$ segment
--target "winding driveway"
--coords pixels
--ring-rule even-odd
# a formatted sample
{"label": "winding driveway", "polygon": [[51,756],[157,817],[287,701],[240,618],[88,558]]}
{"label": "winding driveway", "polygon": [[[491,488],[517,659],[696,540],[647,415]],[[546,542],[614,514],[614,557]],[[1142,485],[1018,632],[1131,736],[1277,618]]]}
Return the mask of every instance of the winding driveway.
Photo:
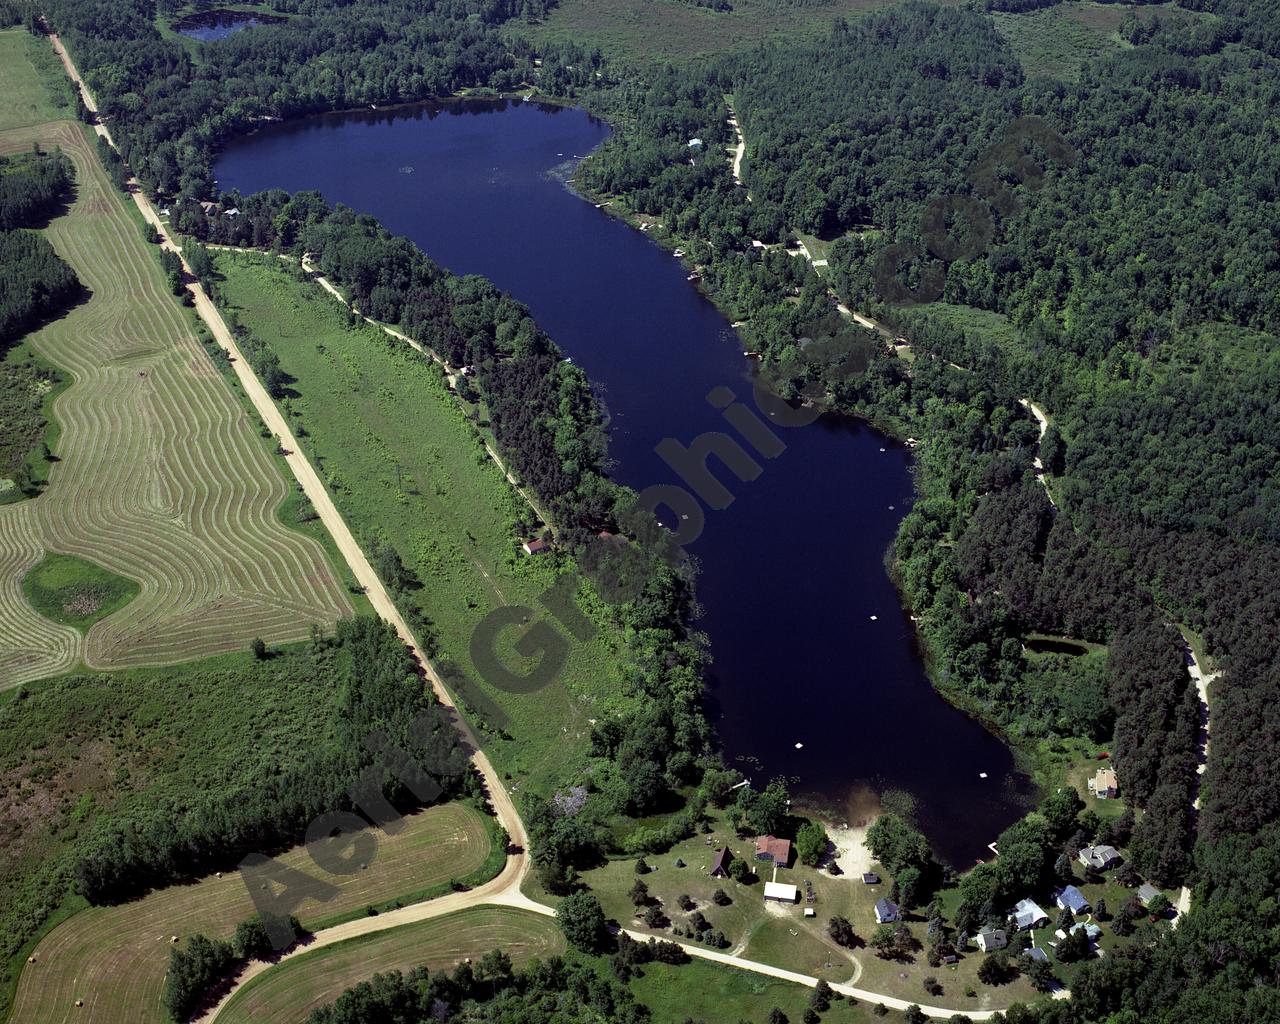
{"label": "winding driveway", "polygon": [[[372,917],[359,918],[320,931],[276,962],[348,939],[422,921],[476,906],[504,906],[554,917],[554,909],[530,899],[521,889],[530,867],[525,827],[503,782],[462,717],[434,667],[422,651],[308,459],[302,453],[290,427],[242,355],[222,316],[183,260],[196,312],[231,359],[236,376],[265,425],[279,440],[289,466],[376,612],[396,629],[460,734],[461,742],[483,780],[498,820],[510,837],[509,857],[502,871],[488,883],[464,892],[457,892]],[[816,985],[818,978],[699,946],[680,944],[692,957],[810,987]],[[105,126],[98,121],[96,103],[56,34],[49,35],[54,49],[90,112],[95,114],[94,131],[114,147],[114,142]],[[162,246],[181,256],[181,252],[135,178],[130,178],[127,187],[142,215],[159,233]],[[853,998],[899,1010],[908,1009],[912,1001],[842,984],[831,984],[832,988]],[[202,1024],[213,1021],[246,982],[275,965],[256,961],[247,966],[225,997],[200,1018]],[[990,1020],[997,1012],[920,1005],[928,1017],[944,1019],[963,1011],[974,1021]],[[626,930],[635,939],[646,942],[652,935]],[[412,345],[413,340],[380,325]],[[326,288],[342,298],[330,283],[321,281]]]}

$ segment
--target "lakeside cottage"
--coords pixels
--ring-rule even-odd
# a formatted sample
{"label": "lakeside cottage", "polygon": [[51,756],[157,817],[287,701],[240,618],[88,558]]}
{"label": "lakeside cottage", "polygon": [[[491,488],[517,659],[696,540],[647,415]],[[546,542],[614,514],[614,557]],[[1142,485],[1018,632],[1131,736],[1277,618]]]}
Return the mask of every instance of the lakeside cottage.
{"label": "lakeside cottage", "polygon": [[888,899],[882,898],[875,902],[874,910],[877,923],[882,924],[900,921],[900,908]]}
{"label": "lakeside cottage", "polygon": [[1089,782],[1089,787],[1098,799],[1109,799],[1118,797],[1118,786],[1116,774],[1114,768],[1100,768],[1096,773],[1094,779]]}
{"label": "lakeside cottage", "polygon": [[1121,863],[1122,859],[1118,851],[1110,845],[1101,845],[1082,848],[1078,854],[1078,861],[1087,868],[1096,871],[1101,871],[1110,869]]}
{"label": "lakeside cottage", "polygon": [[755,848],[755,856],[757,860],[773,864],[778,867],[786,867],[790,859],[791,845],[789,840],[777,838],[771,835],[757,837]]}
{"label": "lakeside cottage", "polygon": [[798,887],[792,884],[773,882],[765,882],[764,893],[764,900],[782,903],[794,904],[799,901],[799,892]]}
{"label": "lakeside cottage", "polygon": [[1069,910],[1074,914],[1090,911],[1090,904],[1080,889],[1073,885],[1067,885],[1057,890],[1054,894],[1055,905],[1062,910]]}
{"label": "lakeside cottage", "polygon": [[1007,930],[987,925],[977,933],[976,942],[981,952],[989,952],[1005,948],[1008,944]]}
{"label": "lakeside cottage", "polygon": [[1022,899],[1014,908],[1013,918],[1018,930],[1026,930],[1048,922],[1048,915],[1031,899]]}

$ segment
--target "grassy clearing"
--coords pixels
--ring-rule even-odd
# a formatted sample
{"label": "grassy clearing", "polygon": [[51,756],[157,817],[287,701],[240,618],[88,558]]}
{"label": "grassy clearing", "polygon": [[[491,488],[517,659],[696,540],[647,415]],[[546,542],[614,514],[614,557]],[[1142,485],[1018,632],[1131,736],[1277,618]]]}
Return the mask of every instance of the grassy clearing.
{"label": "grassy clearing", "polygon": [[[643,976],[632,981],[630,986],[638,1001],[650,1008],[654,1024],[683,1024],[690,1019],[709,1023],[764,1020],[774,1007],[781,1009],[789,1021],[799,1022],[809,1003],[811,989],[802,986],[752,973],[723,967],[704,961],[696,961],[678,966],[655,964],[645,966]],[[885,1017],[875,1017],[869,1006],[848,1000],[839,1000],[820,1016],[824,1024],[858,1024],[862,1022],[903,1020],[904,1016],[895,1012]]]}
{"label": "grassy clearing", "polygon": [[92,562],[73,556],[49,553],[23,579],[23,592],[36,610],[49,619],[83,630],[123,607],[137,595],[140,588],[136,582],[111,572]]}
{"label": "grassy clearing", "polygon": [[[352,608],[319,545],[281,525],[275,511],[290,491],[194,335],[191,315],[172,298],[123,198],[112,189],[80,125],[65,122],[0,134],[0,152],[26,151],[34,141],[61,146],[77,165],[77,196],[67,215],[56,219],[44,233],[91,291],[91,299],[29,337],[31,348],[75,380],[53,405],[62,430],[46,489],[38,499],[0,507],[0,685],[11,685],[68,670],[81,660],[94,669],[172,663],[245,647],[255,635],[275,643],[305,638],[313,624],[327,627]],[[96,623],[83,637],[38,615],[22,595],[17,583],[48,549],[76,555],[140,582],[140,595],[118,612]]]}
{"label": "grassy clearing", "polygon": [[[239,873],[230,873],[188,885],[171,887],[124,906],[86,908],[51,931],[35,949],[36,963],[23,967],[14,1007],[14,1020],[48,1022],[164,1022],[159,999],[174,934],[184,938],[198,932],[215,937],[229,938],[238,922],[254,914],[253,902]],[[468,804],[450,803],[407,816],[404,830],[395,836],[379,835],[376,857],[367,871],[345,876],[326,875],[311,862],[301,847],[280,855],[281,862],[335,885],[339,892],[329,903],[306,902],[297,913],[303,925],[313,928],[364,912],[365,907],[412,895],[426,887],[473,874],[490,863],[491,835],[486,818]]]}
{"label": "grassy clearing", "polygon": [[506,722],[502,732],[489,728],[486,745],[495,762],[522,786],[545,790],[564,776],[565,766],[584,751],[592,718],[603,715],[622,691],[617,629],[605,624],[592,642],[574,644],[558,681],[533,695],[508,694],[479,681],[470,657],[470,639],[478,623],[494,608],[516,605],[532,609],[563,568],[559,554],[531,559],[520,552],[514,522],[531,514],[484,451],[477,429],[457,404],[437,366],[377,328],[363,324],[351,328],[333,297],[274,257],[217,252],[221,294],[228,308],[276,353],[292,383],[283,407],[290,413],[301,440],[359,539],[385,538],[422,583],[403,597],[430,621],[437,639],[436,662],[478,725],[495,722],[494,707]]}
{"label": "grassy clearing", "polygon": [[44,40],[38,40],[22,28],[0,30],[0,94],[5,100],[0,106],[0,131],[41,124],[75,116],[70,91],[51,49]]}
{"label": "grassy clearing", "polygon": [[[825,932],[829,919],[837,914],[848,919],[864,942],[875,931],[874,902],[889,892],[891,881],[881,869],[882,885],[868,887],[852,875],[837,876],[798,864],[777,871],[776,880],[803,888],[807,879],[814,887],[816,902],[789,906],[763,902],[763,881],[773,880],[773,869],[760,865],[760,879],[747,886],[728,879],[713,879],[707,874],[715,850],[726,842],[737,858],[752,860],[753,839],[739,839],[722,818],[715,818],[712,833],[687,840],[666,853],[644,858],[653,870],[642,877],[652,897],[658,898],[674,926],[686,924],[693,911],[681,911],[678,897],[688,895],[713,928],[722,931],[731,944],[729,952],[834,982],[849,983],[909,1000],[954,1006],[960,1012],[1001,1008],[1036,995],[1025,979],[995,989],[977,982],[977,972],[982,956],[972,950],[954,967],[929,968],[923,950],[927,922],[922,914],[906,922],[923,947],[912,963],[881,960],[865,947],[852,952],[834,943]],[[671,938],[671,929],[649,930],[638,917],[628,894],[636,879],[633,859],[623,859],[583,873],[583,881],[597,894],[607,915],[627,927]],[[945,988],[942,996],[931,998],[923,987],[923,978],[935,975]],[[722,908],[711,899],[717,889],[723,889],[733,902]],[[816,917],[804,918],[804,907],[813,906]],[[970,986],[978,994],[972,998],[963,994]],[[737,1019],[723,1015],[712,1019]],[[677,858],[687,865],[676,867]]]}
{"label": "grassy clearing", "polygon": [[467,957],[477,959],[496,947],[505,950],[517,967],[536,957],[543,959],[564,949],[564,941],[555,919],[507,908],[481,907],[355,939],[294,958],[250,981],[229,1003],[218,1019],[229,1024],[252,1021],[302,1021],[311,1010],[331,1002],[346,989],[380,972],[405,971],[424,965],[432,969],[449,969]]}
{"label": "grassy clearing", "polygon": [[537,43],[570,41],[587,46],[598,46],[609,56],[622,59],[687,61],[736,49],[743,49],[774,38],[824,34],[836,17],[847,17],[894,5],[903,0],[840,0],[795,6],[763,0],[735,0],[732,12],[718,12],[673,0],[563,0],[541,25],[514,28]]}
{"label": "grassy clearing", "polygon": [[[1023,13],[991,13],[997,29],[1007,40],[1028,75],[1040,74],[1065,80],[1075,80],[1083,66],[1099,57],[1128,45],[1118,37],[1117,31],[1124,16],[1131,8],[1122,4],[1106,4],[1069,1],[1055,6]],[[1161,13],[1180,9],[1171,4],[1138,8],[1143,17],[1160,17]]]}

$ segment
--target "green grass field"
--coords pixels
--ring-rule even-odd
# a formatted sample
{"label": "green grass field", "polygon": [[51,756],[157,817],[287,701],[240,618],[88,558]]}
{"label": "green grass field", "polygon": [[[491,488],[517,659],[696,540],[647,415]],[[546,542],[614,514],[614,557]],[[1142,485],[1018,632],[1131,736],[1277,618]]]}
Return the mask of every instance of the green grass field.
{"label": "green grass field", "polygon": [[[691,1019],[702,1024],[742,1021],[764,1021],[774,1007],[781,1009],[789,1021],[799,1022],[809,1003],[811,989],[798,985],[697,960],[678,966],[651,964],[643,968],[643,976],[632,981],[630,987],[639,1001],[650,1008],[654,1024],[682,1024]],[[849,1000],[832,1002],[831,1008],[820,1016],[823,1024],[861,1024],[865,1022],[902,1020],[905,1016],[896,1012],[884,1017],[875,1017],[869,1006]]]}
{"label": "green grass field", "polygon": [[468,647],[476,625],[494,608],[513,604],[538,609],[538,596],[555,581],[557,556],[532,559],[520,553],[514,523],[531,514],[484,451],[476,427],[466,418],[435,364],[373,326],[349,327],[335,299],[274,257],[217,252],[221,295],[228,308],[278,355],[282,368],[294,379],[287,405],[307,434],[300,441],[332,489],[337,504],[362,542],[380,532],[423,583],[405,596],[430,619],[440,642],[436,658],[446,681],[475,710],[470,717],[479,725],[490,719],[482,704],[496,704],[509,721],[503,736],[489,730],[485,745],[496,764],[526,788],[545,789],[563,777],[563,767],[584,749],[592,719],[605,713],[622,691],[616,629],[603,624],[595,640],[574,645],[559,681],[528,696],[504,693],[478,682]]}
{"label": "green grass field", "polygon": [[[80,661],[96,669],[172,663],[245,647],[255,635],[276,643],[305,638],[313,623],[327,627],[352,608],[320,545],[281,524],[275,511],[290,492],[249,419],[196,339],[192,317],[168,293],[157,262],[141,239],[134,216],[110,185],[80,126],[68,121],[0,133],[0,152],[26,151],[34,141],[61,146],[77,166],[77,199],[44,233],[93,294],[92,298],[27,339],[34,352],[68,372],[75,382],[52,403],[61,431],[45,491],[35,500],[0,506],[0,687],[70,670]],[[19,580],[50,550],[79,556],[141,583],[137,598],[81,634],[38,615],[22,594]]]}
{"label": "green grass field", "polygon": [[[174,934],[183,939],[197,932],[228,939],[238,922],[254,914],[253,903],[238,871],[163,890],[126,905],[83,909],[53,929],[35,948],[36,963],[23,965],[12,1016],[15,1021],[65,1022],[115,1024],[120,1021],[163,1023],[166,1019],[159,1000]],[[300,847],[279,856],[281,862],[336,885],[339,895],[327,903],[306,902],[296,913],[305,927],[316,928],[363,912],[365,907],[401,897],[410,900],[451,880],[495,873],[503,857],[493,858],[489,827],[483,815],[466,804],[452,803],[430,808],[406,818],[406,827],[396,836],[379,835],[377,855],[366,871],[344,877],[324,874]],[[336,961],[324,964],[323,974],[338,970]]]}
{"label": "green grass field", "polygon": [[121,608],[138,595],[140,588],[136,582],[111,572],[92,562],[73,556],[49,553],[23,578],[23,591],[33,607],[41,614],[54,621],[83,630]]}
{"label": "green grass field", "polygon": [[774,38],[825,34],[835,17],[854,17],[867,11],[892,6],[905,0],[840,0],[792,6],[767,0],[734,0],[732,12],[718,12],[673,0],[562,0],[542,24],[511,29],[538,42],[567,42],[600,47],[607,55],[618,59],[687,61],[753,45]]}
{"label": "green grass field", "polygon": [[465,958],[477,959],[496,947],[505,950],[517,967],[536,957],[544,959],[564,949],[564,941],[555,919],[508,908],[481,907],[351,940],[292,959],[256,977],[237,993],[219,1016],[219,1023],[304,1021],[309,1011],[333,1001],[346,989],[380,972],[406,971],[425,965],[432,969],[449,969]]}
{"label": "green grass field", "polygon": [[74,116],[70,87],[62,76],[57,60],[46,41],[37,39],[21,28],[0,30],[0,94],[4,99],[0,106],[0,131],[31,126]]}

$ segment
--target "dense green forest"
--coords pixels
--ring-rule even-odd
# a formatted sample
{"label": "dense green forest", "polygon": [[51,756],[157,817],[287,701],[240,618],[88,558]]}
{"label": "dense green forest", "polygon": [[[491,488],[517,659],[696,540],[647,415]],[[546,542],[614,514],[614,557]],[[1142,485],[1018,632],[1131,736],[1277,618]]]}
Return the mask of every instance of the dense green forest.
{"label": "dense green forest", "polygon": [[0,229],[38,226],[38,222],[54,213],[70,191],[74,181],[74,170],[70,160],[58,150],[48,155],[37,151],[22,157],[0,158]]}

